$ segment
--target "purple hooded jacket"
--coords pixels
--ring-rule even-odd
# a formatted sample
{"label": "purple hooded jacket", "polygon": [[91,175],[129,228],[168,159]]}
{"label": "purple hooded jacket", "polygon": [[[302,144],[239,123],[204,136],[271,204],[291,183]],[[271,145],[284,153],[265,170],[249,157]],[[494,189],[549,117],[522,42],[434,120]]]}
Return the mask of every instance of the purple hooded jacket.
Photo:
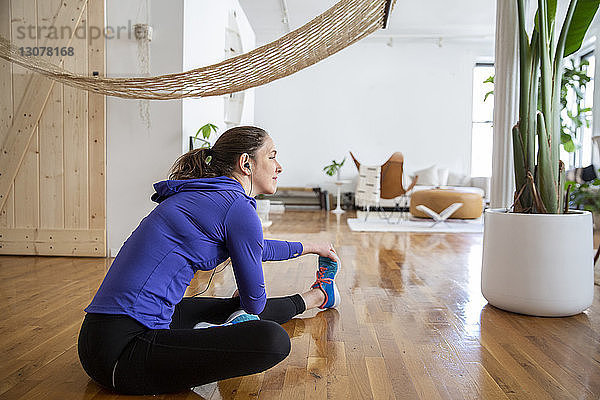
{"label": "purple hooded jacket", "polygon": [[223,177],[182,180],[167,180],[153,184],[156,192],[151,199],[159,203],[140,223],[121,248],[91,303],[84,311],[91,313],[122,314],[130,316],[151,329],[168,329],[175,305],[180,302],[195,272],[199,270],[210,270],[230,258],[239,291],[241,306],[248,313],[259,314],[265,306],[266,296],[262,266],[262,261],[289,259],[301,255],[303,250],[302,243],[270,240],[263,240],[262,226],[256,212],[256,201],[247,195],[240,183],[233,178]]}

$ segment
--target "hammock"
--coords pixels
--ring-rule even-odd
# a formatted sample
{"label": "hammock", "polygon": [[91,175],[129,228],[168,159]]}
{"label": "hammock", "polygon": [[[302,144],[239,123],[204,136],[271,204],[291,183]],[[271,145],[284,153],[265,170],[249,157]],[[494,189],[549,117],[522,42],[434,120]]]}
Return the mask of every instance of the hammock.
{"label": "hammock", "polygon": [[152,77],[111,78],[81,75],[70,72],[39,57],[20,56],[20,51],[5,38],[0,35],[0,57],[23,67],[70,86],[102,94],[126,98],[163,100],[196,97],[216,96],[240,91],[265,84],[292,74],[318,62],[354,43],[385,26],[395,0],[341,0],[331,8],[301,27],[270,43],[244,54],[226,60],[220,63],[183,72]]}

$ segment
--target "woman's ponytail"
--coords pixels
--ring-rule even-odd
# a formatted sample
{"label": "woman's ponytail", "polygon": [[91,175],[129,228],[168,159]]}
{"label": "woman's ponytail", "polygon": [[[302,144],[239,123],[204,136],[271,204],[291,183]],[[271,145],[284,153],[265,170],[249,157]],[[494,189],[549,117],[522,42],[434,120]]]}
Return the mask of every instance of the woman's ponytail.
{"label": "woman's ponytail", "polygon": [[193,179],[207,177],[212,156],[209,148],[201,148],[192,150],[180,156],[175,162],[171,169],[169,177],[170,180],[178,180]]}
{"label": "woman's ponytail", "polygon": [[223,133],[214,144],[212,148],[204,148],[191,150],[178,158],[172,167],[170,172],[169,179],[174,180],[178,180],[204,178],[210,178],[220,176],[226,176],[231,177],[238,159],[240,155],[247,153],[252,158],[256,157],[256,152],[263,144],[268,135],[267,132],[260,128],[251,126],[242,126],[232,128]]}

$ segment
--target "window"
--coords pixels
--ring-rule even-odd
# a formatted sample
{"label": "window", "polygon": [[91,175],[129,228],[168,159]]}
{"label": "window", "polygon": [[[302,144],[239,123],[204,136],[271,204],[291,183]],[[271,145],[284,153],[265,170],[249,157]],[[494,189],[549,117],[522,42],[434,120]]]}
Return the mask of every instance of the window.
{"label": "window", "polygon": [[471,144],[472,148],[471,157],[471,176],[484,177],[490,177],[492,172],[493,129],[493,114],[494,100],[493,91],[494,87],[493,83],[494,69],[493,64],[485,64],[479,63],[475,65],[473,73],[473,98],[472,121],[472,137]]}
{"label": "window", "polygon": [[[582,127],[581,146],[579,156],[581,162],[580,166],[585,167],[592,163],[593,146],[592,139],[592,113],[589,111],[589,126],[585,125]],[[593,109],[594,78],[595,64],[595,57],[593,51],[591,51],[580,58],[586,60],[589,64],[585,66],[586,74],[591,79],[586,86],[583,103],[583,107]]]}
{"label": "window", "polygon": [[[591,111],[584,111],[592,108],[593,102],[595,58],[593,52],[593,50],[581,56],[575,57],[565,60],[565,69],[568,71],[579,70],[589,77],[589,81],[583,86],[579,85],[580,78],[576,77],[571,79],[567,91],[567,107],[561,112],[562,124],[567,126],[567,132],[571,134],[575,147],[573,152],[567,152],[561,145],[561,158],[565,164],[567,170],[580,167],[588,167],[592,162],[593,147],[592,142],[592,129],[591,125],[592,115]],[[583,123],[578,127],[574,120],[578,119]],[[578,88],[579,96],[576,94],[574,86]]]}

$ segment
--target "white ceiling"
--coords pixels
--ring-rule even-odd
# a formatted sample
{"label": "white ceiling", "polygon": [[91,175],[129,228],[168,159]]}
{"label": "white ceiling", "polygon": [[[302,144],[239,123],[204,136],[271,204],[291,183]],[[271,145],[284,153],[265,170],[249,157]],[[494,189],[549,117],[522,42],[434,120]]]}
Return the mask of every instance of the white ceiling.
{"label": "white ceiling", "polygon": [[[387,29],[376,32],[373,36],[393,37],[440,38],[449,39],[454,38],[493,41],[495,26],[495,16],[496,0],[398,0],[390,18]],[[270,0],[239,0],[255,32],[258,45],[269,42],[286,33],[285,26],[283,22],[283,3],[287,4],[289,25],[292,30],[298,28],[336,3],[334,0]]]}

